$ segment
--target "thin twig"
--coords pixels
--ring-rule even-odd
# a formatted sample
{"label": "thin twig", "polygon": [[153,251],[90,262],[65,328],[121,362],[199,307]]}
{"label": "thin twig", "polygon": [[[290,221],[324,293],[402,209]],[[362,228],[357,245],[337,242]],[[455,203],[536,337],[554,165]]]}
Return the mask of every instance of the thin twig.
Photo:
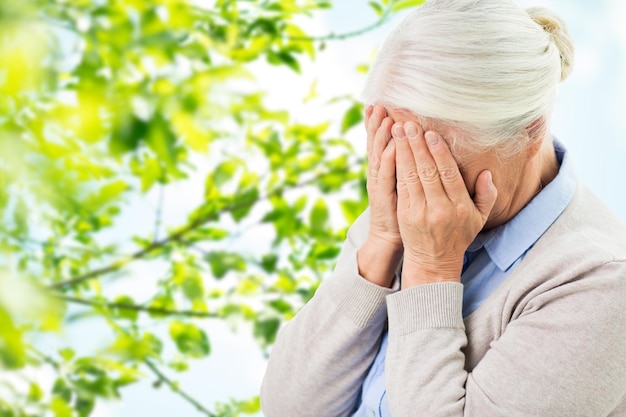
{"label": "thin twig", "polygon": [[58,362],[50,356],[40,351],[31,345],[28,345],[27,348],[29,350],[33,353],[37,355],[40,359],[47,363],[52,367],[58,372],[60,371],[61,367],[61,363]]}
{"label": "thin twig", "polygon": [[247,206],[263,200],[269,198],[269,195],[264,198],[227,206],[222,209],[200,218],[196,220],[174,233],[163,239],[159,240],[140,250],[132,254],[125,259],[120,260],[104,267],[95,269],[77,277],[49,285],[49,289],[56,289],[70,286],[74,286],[108,273],[117,271],[134,261],[140,259],[170,243],[178,241],[187,234],[218,216]]}
{"label": "thin twig", "polygon": [[148,359],[145,359],[144,362],[146,365],[161,382],[166,384],[173,392],[179,395],[196,408],[200,412],[205,415],[209,417],[219,417],[215,414],[214,414],[207,409],[197,400],[181,389],[178,384],[168,378],[153,362]]}
{"label": "thin twig", "polygon": [[376,29],[386,23],[391,13],[394,2],[392,1],[377,21],[372,24],[360,29],[353,31],[342,33],[340,34],[330,33],[326,35],[318,36],[291,36],[285,35],[284,38],[292,41],[315,42],[320,42],[338,40],[343,40],[362,35]]}
{"label": "thin twig", "polygon": [[162,220],[162,216],[164,201],[164,190],[165,186],[161,182],[159,189],[158,204],[156,212],[154,229],[153,238],[153,242],[158,241],[158,236],[161,225]]}
{"label": "thin twig", "polygon": [[219,316],[215,313],[204,312],[191,310],[177,310],[126,303],[111,302],[102,300],[92,300],[69,296],[62,294],[55,293],[53,294],[59,298],[71,303],[90,306],[103,307],[114,309],[129,310],[154,314],[161,314],[171,316],[180,316],[200,318],[218,318]]}

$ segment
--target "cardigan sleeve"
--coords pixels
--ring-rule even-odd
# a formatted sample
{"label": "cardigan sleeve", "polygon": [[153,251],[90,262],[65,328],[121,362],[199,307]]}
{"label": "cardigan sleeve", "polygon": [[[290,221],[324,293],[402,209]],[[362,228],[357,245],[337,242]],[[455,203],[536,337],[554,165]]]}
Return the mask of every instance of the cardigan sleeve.
{"label": "cardigan sleeve", "polygon": [[499,339],[492,342],[489,350],[471,372],[466,372],[464,349],[467,339],[461,316],[462,286],[456,283],[434,284],[415,287],[387,297],[389,321],[389,342],[385,367],[388,399],[392,417],[443,416],[586,416],[609,416],[626,394],[626,264],[622,262],[609,262],[565,284],[554,287],[534,298],[521,315],[510,322]]}
{"label": "cardigan sleeve", "polygon": [[359,275],[356,258],[356,252],[366,238],[369,219],[367,210],[352,226],[333,274],[321,284],[315,295],[290,323],[280,331],[271,353],[261,390],[261,406],[266,417],[292,417],[349,416],[356,407],[362,383],[377,353],[387,318],[385,298],[395,290],[374,285]]}

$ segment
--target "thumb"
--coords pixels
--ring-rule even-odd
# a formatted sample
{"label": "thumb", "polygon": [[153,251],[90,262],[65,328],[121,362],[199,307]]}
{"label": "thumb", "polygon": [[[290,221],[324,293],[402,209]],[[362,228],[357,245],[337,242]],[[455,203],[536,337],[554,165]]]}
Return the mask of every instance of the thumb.
{"label": "thumb", "polygon": [[493,183],[491,171],[486,170],[480,173],[476,181],[474,203],[481,216],[483,225],[487,222],[490,213],[497,199],[498,191]]}

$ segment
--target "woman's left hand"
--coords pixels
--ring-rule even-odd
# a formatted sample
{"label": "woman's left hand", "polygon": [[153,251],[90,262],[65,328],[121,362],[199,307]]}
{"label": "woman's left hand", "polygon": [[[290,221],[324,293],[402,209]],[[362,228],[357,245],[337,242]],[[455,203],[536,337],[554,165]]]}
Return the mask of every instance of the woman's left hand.
{"label": "woman's left hand", "polygon": [[398,223],[405,250],[401,287],[406,288],[421,284],[437,282],[459,282],[462,270],[464,253],[485,224],[497,198],[497,191],[493,183],[491,173],[485,170],[477,177],[474,200],[470,197],[456,162],[443,138],[435,132],[426,132],[414,122],[395,123],[391,132],[396,142],[397,202]]}

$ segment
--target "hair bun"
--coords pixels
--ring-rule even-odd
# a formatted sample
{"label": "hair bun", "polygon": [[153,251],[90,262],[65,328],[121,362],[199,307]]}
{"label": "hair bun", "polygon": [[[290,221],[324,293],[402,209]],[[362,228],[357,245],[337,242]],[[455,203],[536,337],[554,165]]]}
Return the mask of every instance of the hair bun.
{"label": "hair bun", "polygon": [[571,72],[574,58],[574,47],[565,22],[553,12],[545,8],[537,7],[525,9],[530,17],[538,24],[550,35],[560,53],[561,69],[561,81],[565,80]]}

